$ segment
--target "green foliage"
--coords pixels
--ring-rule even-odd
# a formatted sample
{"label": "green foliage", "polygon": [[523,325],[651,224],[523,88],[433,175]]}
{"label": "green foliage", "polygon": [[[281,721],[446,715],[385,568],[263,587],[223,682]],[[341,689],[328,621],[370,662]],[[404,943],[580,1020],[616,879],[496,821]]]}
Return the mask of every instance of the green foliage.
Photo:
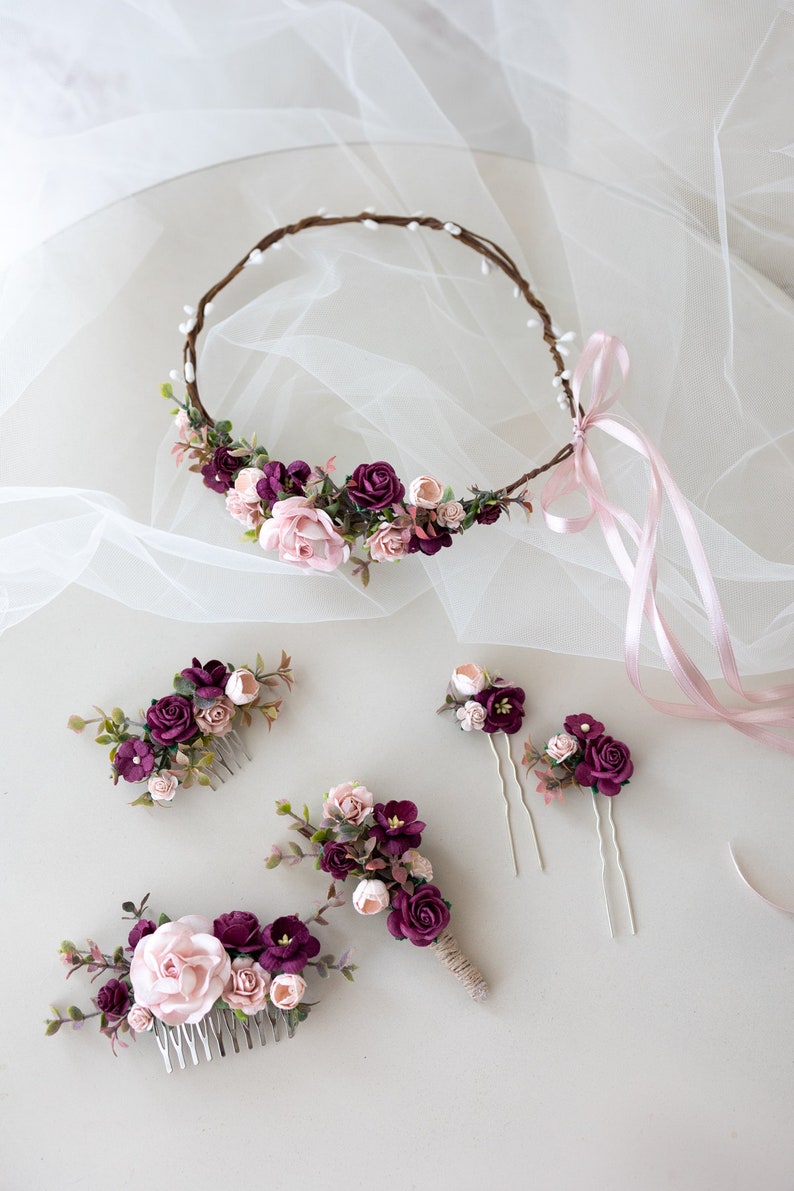
{"label": "green foliage", "polygon": [[84,1014],[76,1005],[70,1005],[67,1009],[67,1016],[73,1021],[79,1022],[84,1020]]}
{"label": "green foliage", "polygon": [[81,716],[73,715],[68,718],[67,725],[68,729],[69,729],[77,734],[81,733],[87,725],[87,722]]}
{"label": "green foliage", "polygon": [[61,1020],[50,1020],[46,1023],[45,1036],[53,1036],[58,1032],[62,1024]]}

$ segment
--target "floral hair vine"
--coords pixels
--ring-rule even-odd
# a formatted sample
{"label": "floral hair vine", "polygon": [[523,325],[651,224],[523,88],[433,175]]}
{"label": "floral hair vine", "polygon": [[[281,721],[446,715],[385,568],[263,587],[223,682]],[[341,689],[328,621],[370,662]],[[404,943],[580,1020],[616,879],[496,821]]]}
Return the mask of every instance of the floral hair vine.
{"label": "floral hair vine", "polygon": [[[408,800],[377,801],[373,793],[359,783],[351,780],[331,788],[326,795],[319,827],[311,823],[308,805],[297,815],[288,801],[277,801],[277,814],[292,818],[292,828],[311,844],[308,851],[292,841],[287,852],[274,845],[265,867],[273,869],[283,861],[294,866],[309,858],[335,882],[354,877],[359,881],[352,895],[353,906],[360,914],[370,916],[389,910],[385,924],[395,940],[408,940],[417,947],[429,948],[463,985],[473,1000],[484,1001],[488,990],[485,979],[463,952],[449,929],[450,905],[434,882],[431,862],[418,851],[426,824],[419,819],[416,805]],[[336,896],[335,884],[330,885],[329,897]]]}
{"label": "floral hair vine", "polygon": [[537,791],[543,793],[546,805],[557,799],[562,801],[564,788],[573,787],[591,792],[599,845],[602,886],[610,934],[614,939],[614,931],[606,880],[606,862],[598,795],[605,796],[615,858],[625,894],[632,934],[636,934],[636,925],[628,883],[622,863],[613,812],[613,800],[633,775],[634,767],[628,746],[605,733],[605,725],[586,712],[565,717],[563,731],[552,736],[541,750],[536,749],[529,737],[526,742],[523,763],[527,768],[535,767],[534,772],[539,781]]}
{"label": "floral hair vine", "polygon": [[453,671],[447,690],[444,704],[437,709],[437,714],[454,711],[456,724],[463,731],[469,733],[482,732],[487,737],[495,760],[501,788],[509,846],[514,875],[518,876],[518,866],[510,816],[510,805],[501,763],[493,737],[501,733],[506,736],[506,753],[530,828],[539,867],[543,871],[543,861],[532,815],[510,748],[510,737],[520,731],[524,720],[525,691],[496,675],[491,675],[482,667],[474,663],[465,663]]}
{"label": "floral hair vine", "polygon": [[125,943],[108,953],[90,939],[83,950],[68,939],[61,944],[60,955],[69,976],[84,968],[94,981],[109,976],[97,991],[91,1012],[70,1004],[64,1016],[56,1006],[46,1024],[46,1035],[53,1035],[66,1025],[78,1030],[94,1017],[116,1053],[116,1046],[127,1047],[124,1038],[152,1033],[169,1074],[173,1069],[173,1057],[183,1070],[188,1056],[193,1064],[219,1057],[292,1036],[315,1003],[306,1000],[308,968],[325,978],[334,969],[351,982],[356,965],[349,963],[349,952],[338,959],[331,955],[320,956],[321,944],[308,926],[326,924],[324,912],[342,901],[332,896],[304,919],[284,915],[265,925],[249,910],[236,910],[220,915],[213,921],[194,914],[172,921],[162,913],[157,922],[146,917],[149,894],[138,904],[124,902],[121,909],[134,923]]}
{"label": "floral hair vine", "polygon": [[278,669],[268,672],[259,653],[254,667],[233,667],[215,659],[203,664],[194,656],[192,664],[173,678],[174,693],[153,700],[135,721],[117,706],[109,714],[97,706],[98,718],[86,719],[73,714],[66,725],[78,734],[91,724],[98,724],[96,743],[110,747],[111,775],[114,785],[120,780],[134,784],[146,783],[146,788],[130,805],[171,805],[178,790],[196,785],[213,787],[216,780],[222,783],[251,758],[237,728],[250,725],[255,711],[262,715],[270,729],[280,713],[281,701],[266,696],[281,685],[292,688],[291,659],[282,651]]}
{"label": "floral hair vine", "polygon": [[[475,525],[491,525],[515,505],[532,512],[527,486],[532,479],[549,471],[540,499],[545,524],[555,533],[579,533],[596,519],[619,574],[629,589],[625,636],[627,675],[637,691],[657,709],[675,716],[722,721],[769,746],[794,754],[794,685],[748,691],[742,683],[719,597],[692,514],[658,450],[638,426],[612,410],[629,370],[629,355],[620,340],[599,330],[589,336],[573,371],[565,364],[574,332],[562,333],[511,257],[498,244],[456,223],[418,214],[410,216],[384,215],[368,209],[355,215],[337,216],[321,212],[270,231],[192,306],[185,306],[183,368],[170,376],[186,386],[185,396],[176,397],[170,383],[162,387],[163,395],[176,403],[178,441],[173,449],[179,463],[186,455],[207,486],[223,495],[230,514],[265,551],[278,550],[280,560],[306,570],[329,572],[350,560],[366,585],[372,563],[393,562],[415,552],[433,556]],[[571,418],[571,437],[550,459],[507,484],[491,489],[470,488],[471,495],[459,498],[436,476],[418,476],[406,486],[388,461],[361,463],[338,484],[332,477],[333,461],[314,467],[302,460],[276,461],[256,439],[236,436],[229,420],[215,420],[205,407],[198,388],[197,341],[216,298],[244,269],[259,265],[268,250],[305,231],[354,224],[373,230],[384,226],[443,233],[480,255],[485,274],[493,267],[505,274],[533,311],[527,325],[539,327],[552,360],[559,405]],[[691,566],[724,680],[749,706],[732,707],[724,704],[671,630],[657,603],[656,547],[665,496]],[[642,525],[608,496],[587,439],[596,428],[641,456],[647,464],[648,490]],[[640,672],[640,649],[643,620],[652,627],[660,654],[687,700],[683,704],[657,700],[645,693]],[[551,510],[556,501],[577,491],[584,496],[588,510],[581,516],[565,516]],[[585,409],[585,388],[591,392]]]}

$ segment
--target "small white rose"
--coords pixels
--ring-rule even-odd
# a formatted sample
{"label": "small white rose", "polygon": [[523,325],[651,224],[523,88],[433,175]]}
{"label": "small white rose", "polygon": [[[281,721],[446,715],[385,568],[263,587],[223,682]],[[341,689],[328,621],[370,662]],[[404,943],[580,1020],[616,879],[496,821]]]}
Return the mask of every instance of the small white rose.
{"label": "small white rose", "polygon": [[431,476],[420,476],[410,483],[408,491],[408,504],[427,509],[435,509],[441,500],[443,493],[443,487],[439,480]]}
{"label": "small white rose", "polygon": [[458,708],[456,714],[463,731],[482,730],[486,721],[487,715],[486,707],[473,700],[468,700],[463,707]]}
{"label": "small white rose", "polygon": [[352,897],[354,908],[363,915],[370,915],[378,913],[387,908],[390,902],[389,892],[384,882],[379,879],[363,879],[356,888]]}
{"label": "small white rose", "polygon": [[433,878],[433,872],[431,863],[427,858],[422,856],[416,849],[410,849],[402,858],[403,862],[409,869],[412,876],[430,882]]}
{"label": "small white rose", "polygon": [[168,803],[172,801],[178,787],[178,781],[175,775],[169,771],[151,774],[147,783],[147,788],[153,800],[160,803]]}
{"label": "small white rose", "polygon": [[145,1032],[151,1029],[153,1024],[153,1016],[150,1010],[138,1004],[134,1004],[129,1011],[127,1015],[127,1023],[131,1029],[137,1033]]}
{"label": "small white rose", "polygon": [[566,733],[561,733],[551,738],[547,744],[545,750],[546,754],[554,761],[559,763],[580,750],[580,746],[576,738]]}
{"label": "small white rose", "polygon": [[225,695],[234,705],[241,706],[253,702],[258,696],[260,692],[260,686],[254,675],[250,670],[243,668],[232,672],[227,681],[225,688]]}
{"label": "small white rose", "polygon": [[239,472],[234,482],[234,489],[243,501],[248,504],[258,504],[261,499],[256,490],[257,483],[264,478],[264,471],[256,467],[246,467]]}

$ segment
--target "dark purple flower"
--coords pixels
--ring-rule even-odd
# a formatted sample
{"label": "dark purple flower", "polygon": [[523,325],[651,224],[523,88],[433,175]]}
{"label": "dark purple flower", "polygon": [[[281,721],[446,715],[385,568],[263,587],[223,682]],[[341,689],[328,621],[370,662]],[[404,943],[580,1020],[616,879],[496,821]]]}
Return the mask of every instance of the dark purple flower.
{"label": "dark purple flower", "polygon": [[385,804],[377,804],[373,809],[374,822],[370,832],[378,841],[382,851],[395,856],[400,856],[407,850],[420,847],[421,834],[427,824],[417,819],[417,807],[413,802],[405,800],[401,801],[392,800]]}
{"label": "dark purple flower", "polygon": [[140,939],[155,932],[156,928],[156,924],[151,920],[141,918],[136,923],[129,933],[128,940],[129,949],[134,951]]}
{"label": "dark purple flower", "polygon": [[347,483],[348,493],[355,504],[362,508],[379,510],[401,501],[405,494],[405,488],[391,465],[383,460],[370,463],[358,465]]}
{"label": "dark purple flower", "polygon": [[194,657],[192,667],[181,670],[181,676],[195,684],[197,696],[202,699],[216,699],[224,694],[229,672],[226,666],[216,659],[210,660],[203,667],[198,658]]}
{"label": "dark purple flower", "polygon": [[524,716],[525,693],[523,689],[515,686],[499,686],[487,688],[472,697],[486,709],[486,720],[483,726],[484,731],[491,734],[501,731],[507,734],[517,733],[521,728]]}
{"label": "dark purple flower", "polygon": [[121,1019],[128,1013],[130,1006],[129,988],[126,984],[116,978],[112,978],[98,990],[96,1000],[97,1008],[106,1016],[109,1021]]}
{"label": "dark purple flower", "polygon": [[335,879],[344,880],[357,863],[356,857],[351,857],[347,844],[342,842],[325,842],[320,857],[320,866],[322,870],[328,873]]}
{"label": "dark purple flower", "polygon": [[574,736],[583,742],[601,735],[604,730],[604,724],[586,713],[571,715],[564,720],[565,731]]}
{"label": "dark purple flower", "polygon": [[146,721],[153,738],[157,743],[165,745],[188,741],[199,732],[193,717],[193,706],[190,700],[181,695],[173,694],[165,697],[155,702],[146,712]]}
{"label": "dark purple flower", "polygon": [[320,950],[320,941],[312,936],[304,923],[296,915],[279,918],[263,928],[264,949],[257,962],[270,974],[302,972],[308,961],[316,956]]}
{"label": "dark purple flower", "polygon": [[233,486],[233,478],[237,472],[247,465],[248,461],[245,457],[234,456],[226,446],[217,447],[210,461],[201,468],[201,473],[204,478],[203,482],[208,487],[217,492],[224,493]]}
{"label": "dark purple flower", "polygon": [[387,920],[387,926],[391,934],[398,939],[407,938],[416,946],[427,946],[434,942],[447,926],[450,920],[449,910],[437,886],[430,884],[420,884],[412,895],[400,889],[392,896],[392,909]]}
{"label": "dark purple flower", "polygon": [[296,460],[285,466],[283,462],[269,461],[262,469],[265,475],[258,482],[256,488],[257,493],[264,502],[273,505],[281,496],[304,495],[306,482],[311,470],[308,464],[301,460]]}
{"label": "dark purple flower", "polygon": [[258,918],[253,913],[242,910],[235,910],[220,916],[214,920],[213,929],[214,936],[220,941],[226,950],[246,954],[261,950],[264,945],[262,931]]}
{"label": "dark purple flower", "polygon": [[587,740],[584,759],[577,765],[574,774],[575,780],[581,785],[596,788],[604,795],[613,796],[620,792],[622,784],[628,781],[633,774],[634,768],[628,747],[622,742],[615,740],[610,735],[603,735]]}
{"label": "dark purple flower", "polygon": [[489,525],[495,523],[501,515],[502,511],[502,507],[498,504],[485,504],[475,516],[476,522],[483,525]]}
{"label": "dark purple flower", "polygon": [[137,738],[131,738],[122,743],[116,752],[113,762],[115,768],[120,777],[124,780],[131,783],[142,781],[148,778],[154,768],[154,752],[150,744]]}
{"label": "dark purple flower", "polygon": [[440,551],[443,547],[448,547],[452,545],[452,536],[447,530],[437,534],[433,537],[421,538],[414,533],[410,538],[407,545],[407,553],[412,553],[421,552],[426,555],[434,555]]}

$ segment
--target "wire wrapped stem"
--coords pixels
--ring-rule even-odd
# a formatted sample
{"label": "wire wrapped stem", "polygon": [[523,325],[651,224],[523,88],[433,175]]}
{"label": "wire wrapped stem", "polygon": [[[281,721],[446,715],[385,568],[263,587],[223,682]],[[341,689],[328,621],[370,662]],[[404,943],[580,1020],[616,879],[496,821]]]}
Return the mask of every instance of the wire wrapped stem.
{"label": "wire wrapped stem", "polygon": [[472,999],[480,1002],[486,999],[488,994],[487,982],[478,969],[463,952],[451,932],[445,929],[430,947],[448,970],[460,981]]}

